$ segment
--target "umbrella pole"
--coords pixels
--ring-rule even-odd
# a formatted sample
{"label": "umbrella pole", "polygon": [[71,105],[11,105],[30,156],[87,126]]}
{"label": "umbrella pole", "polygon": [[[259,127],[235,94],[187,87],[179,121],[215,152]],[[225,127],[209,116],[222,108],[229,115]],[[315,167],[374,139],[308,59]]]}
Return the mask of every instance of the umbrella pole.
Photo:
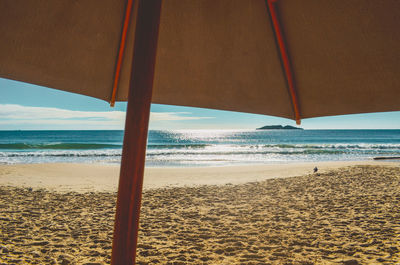
{"label": "umbrella pole", "polygon": [[154,73],[161,5],[161,0],[145,0],[139,2],[135,37],[134,52],[125,125],[125,130],[120,175],[115,221],[111,263],[114,265],[129,265],[135,263],[138,231],[144,169],[149,119]]}

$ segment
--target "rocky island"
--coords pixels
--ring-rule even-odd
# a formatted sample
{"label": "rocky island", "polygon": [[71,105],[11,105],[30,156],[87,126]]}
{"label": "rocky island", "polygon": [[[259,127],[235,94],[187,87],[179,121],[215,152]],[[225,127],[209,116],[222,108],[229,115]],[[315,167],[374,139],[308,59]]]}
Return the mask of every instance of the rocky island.
{"label": "rocky island", "polygon": [[264,126],[256,129],[257,130],[303,130],[303,128],[296,127],[288,125],[284,126],[280,125],[266,125],[268,126]]}

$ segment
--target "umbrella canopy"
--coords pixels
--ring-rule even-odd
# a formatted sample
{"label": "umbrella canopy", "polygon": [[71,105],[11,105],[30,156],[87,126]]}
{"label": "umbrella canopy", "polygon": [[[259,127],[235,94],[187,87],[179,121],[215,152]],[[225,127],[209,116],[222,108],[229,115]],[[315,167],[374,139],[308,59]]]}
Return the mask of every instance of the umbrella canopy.
{"label": "umbrella canopy", "polygon": [[356,113],[400,110],[400,47],[399,19],[400,0],[377,0],[198,0],[164,0],[161,7],[161,0],[90,0],[82,1],[0,0],[0,76],[94,97],[109,101],[128,100],[128,104],[114,234],[112,264],[133,264],[135,259],[150,103],[158,103],[220,109],[272,115],[298,120],[312,117]]}
{"label": "umbrella canopy", "polygon": [[[294,119],[293,98],[288,88],[286,72],[281,62],[282,54],[278,47],[274,26],[265,0],[204,0],[198,1],[164,0],[162,5],[152,101],[158,103],[220,109],[272,115]],[[373,0],[305,0],[282,0],[274,2],[288,56],[295,85],[295,93],[300,118],[357,113],[399,110],[400,30],[400,2],[396,0],[377,1]],[[22,0],[15,1],[1,0],[0,5],[0,59],[0,76],[99,98],[108,101],[112,101],[112,91],[115,80],[127,2],[106,0],[68,1]],[[127,29],[124,55],[118,73],[115,97],[117,101],[127,100],[134,44],[138,5],[135,1]]]}

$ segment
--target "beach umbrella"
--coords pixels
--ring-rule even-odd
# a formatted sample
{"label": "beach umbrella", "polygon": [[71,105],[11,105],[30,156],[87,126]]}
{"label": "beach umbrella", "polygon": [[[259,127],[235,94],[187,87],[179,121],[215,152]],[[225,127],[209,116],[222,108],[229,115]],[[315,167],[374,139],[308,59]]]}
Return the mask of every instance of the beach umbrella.
{"label": "beach umbrella", "polygon": [[0,77],[17,80],[90,96],[108,101],[113,105],[115,101],[128,101],[112,254],[112,264],[133,264],[135,260],[150,103],[170,104],[272,115],[293,119],[299,123],[302,118],[358,113],[400,110],[400,30],[400,1],[396,0],[205,0],[88,0],[82,1],[0,0]]}

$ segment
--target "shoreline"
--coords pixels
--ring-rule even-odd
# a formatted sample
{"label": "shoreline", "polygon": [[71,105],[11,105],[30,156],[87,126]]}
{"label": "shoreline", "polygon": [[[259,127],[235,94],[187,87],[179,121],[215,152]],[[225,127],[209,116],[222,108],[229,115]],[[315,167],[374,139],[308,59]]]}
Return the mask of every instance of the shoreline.
{"label": "shoreline", "polygon": [[[212,167],[146,167],[143,186],[144,190],[171,187],[192,187],[206,185],[211,185],[242,184],[252,182],[257,182],[270,179],[292,177],[313,174],[313,169],[316,165],[319,174],[346,167],[365,165],[399,167],[400,162],[395,161],[370,160],[366,161],[340,161],[318,162],[286,163],[259,165],[251,165]],[[120,165],[72,163],[43,163],[41,164],[22,164],[0,165],[0,185],[38,189],[46,189],[51,191],[64,192],[69,192],[73,191],[82,193],[87,192],[117,192]]]}

